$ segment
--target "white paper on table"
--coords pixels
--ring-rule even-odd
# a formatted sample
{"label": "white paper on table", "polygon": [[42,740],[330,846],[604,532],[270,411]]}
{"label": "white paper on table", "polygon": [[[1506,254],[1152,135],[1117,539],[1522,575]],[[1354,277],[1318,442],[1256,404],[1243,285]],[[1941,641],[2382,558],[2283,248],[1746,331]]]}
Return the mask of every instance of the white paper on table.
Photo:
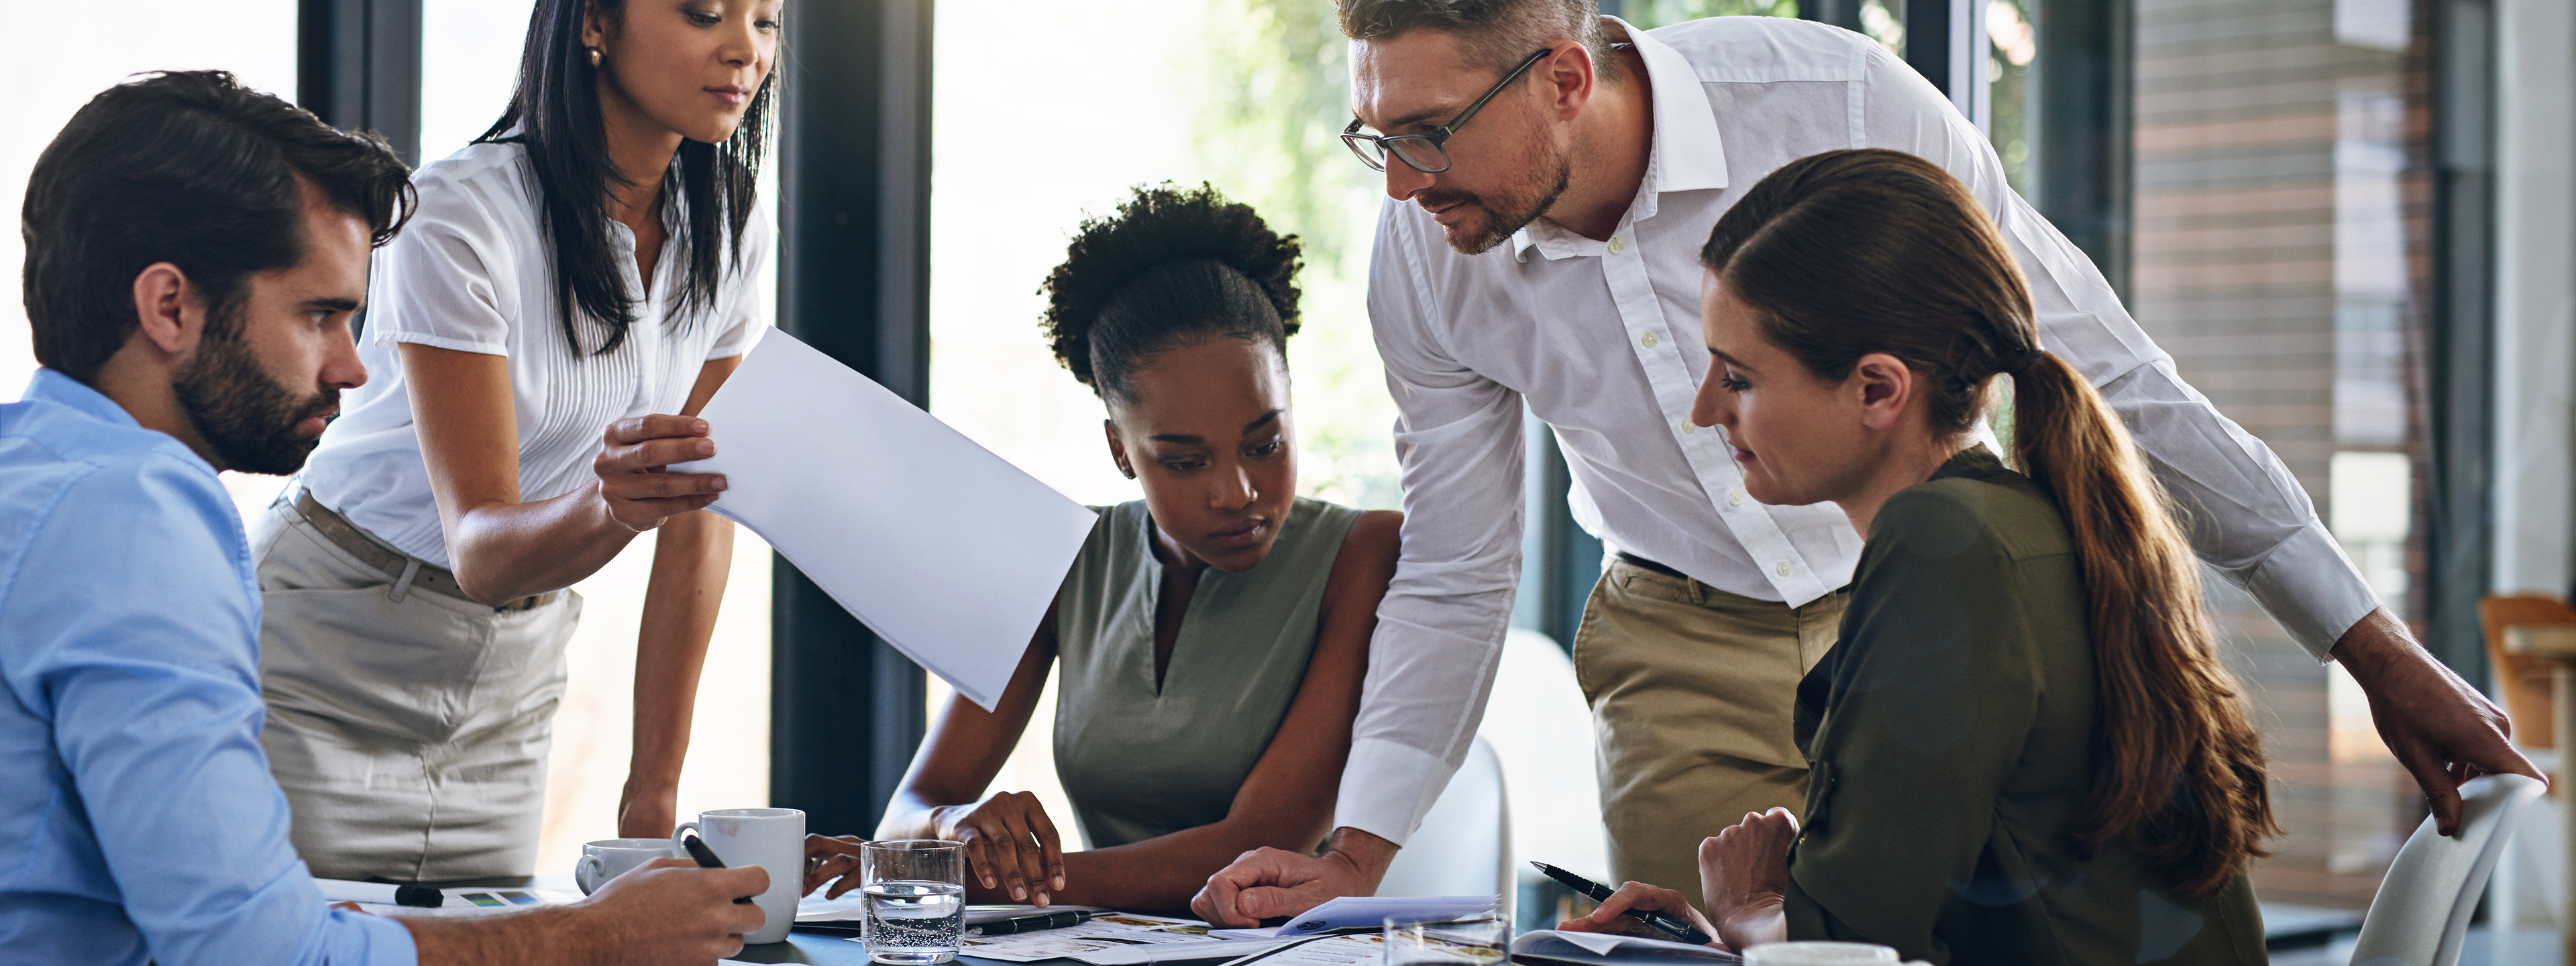
{"label": "white paper on table", "polygon": [[769,330],[701,412],[719,449],[714,458],[671,466],[674,472],[725,473],[729,487],[710,509],[751,529],[888,643],[989,711],[1006,686],[1096,518],[1091,512],[859,373],[781,331]]}
{"label": "white paper on table", "polygon": [[[467,917],[510,913],[544,906],[570,904],[583,898],[578,894],[553,890],[529,888],[473,888],[444,888],[442,905],[435,907],[407,906],[354,899],[363,911],[373,914],[416,917]],[[333,891],[326,888],[326,897]]]}
{"label": "white paper on table", "polygon": [[[1379,962],[1384,958],[1385,946],[1383,936],[1372,934],[1353,934],[1300,942],[1293,947],[1274,954],[1264,955],[1254,961],[1264,966],[1350,966],[1354,964]],[[1479,960],[1463,958],[1456,962],[1463,964]]]}
{"label": "white paper on table", "polygon": [[1466,896],[1356,896],[1331,899],[1282,926],[1268,928],[1211,930],[1209,935],[1224,939],[1257,939],[1304,936],[1350,928],[1381,928],[1386,918],[1429,919],[1463,919],[1498,909],[1498,896],[1493,895]]}
{"label": "white paper on table", "polygon": [[1194,941],[1167,943],[1144,946],[1121,946],[1071,954],[1067,957],[1096,966],[1132,966],[1167,961],[1239,958],[1246,954],[1274,948],[1298,941],[1293,939],[1245,940],[1204,939]]}
{"label": "white paper on table", "polygon": [[[865,896],[856,889],[838,898],[824,898],[819,889],[816,894],[800,898],[796,919],[797,923],[821,923],[863,920],[865,915]],[[970,929],[988,923],[1016,917],[1068,911],[1107,911],[1104,907],[1055,905],[1044,908],[1025,904],[967,905],[962,914],[963,926]]]}
{"label": "white paper on table", "polygon": [[1518,936],[1512,943],[1513,956],[1590,964],[1614,964],[1618,966],[1693,966],[1704,963],[1736,963],[1741,961],[1737,954],[1713,947],[1634,936],[1552,930],[1536,930]]}
{"label": "white paper on table", "polygon": [[1205,924],[1191,920],[1123,913],[1098,917],[1073,927],[987,938],[972,935],[961,938],[960,955],[1019,962],[1059,958],[1081,958],[1084,954],[1162,944],[1196,944],[1206,941]]}

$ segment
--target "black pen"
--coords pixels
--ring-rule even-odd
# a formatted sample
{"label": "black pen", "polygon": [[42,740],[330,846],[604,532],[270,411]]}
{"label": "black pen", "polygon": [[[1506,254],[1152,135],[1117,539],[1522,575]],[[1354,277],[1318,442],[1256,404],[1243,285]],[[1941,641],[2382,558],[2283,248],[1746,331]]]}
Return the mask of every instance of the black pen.
{"label": "black pen", "polygon": [[[700,867],[719,869],[726,867],[707,844],[696,834],[692,833],[684,836],[682,840],[683,845]],[[752,897],[738,897],[733,901],[737,904],[753,904]]]}
{"label": "black pen", "polygon": [[1081,911],[1062,911],[1016,917],[992,921],[968,927],[966,931],[985,936],[996,936],[1065,928],[1086,922],[1099,913],[1082,909]]}
{"label": "black pen", "polygon": [[[1700,945],[1708,944],[1712,939],[1683,921],[1661,913],[1630,910],[1623,914],[1639,919],[1656,928],[1678,937],[1684,942]],[[1611,888],[1545,863],[1535,861],[1530,863],[1545,875],[1598,902],[1606,900],[1615,893]]]}

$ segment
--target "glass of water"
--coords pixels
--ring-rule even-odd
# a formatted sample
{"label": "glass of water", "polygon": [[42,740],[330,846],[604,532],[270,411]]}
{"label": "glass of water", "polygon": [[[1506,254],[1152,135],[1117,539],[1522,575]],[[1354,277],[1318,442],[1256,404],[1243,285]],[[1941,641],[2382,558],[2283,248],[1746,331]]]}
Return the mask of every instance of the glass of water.
{"label": "glass of water", "polygon": [[1511,935],[1509,923],[1498,914],[1489,913],[1460,919],[1424,919],[1388,918],[1383,921],[1383,966],[1504,966]]}
{"label": "glass of water", "polygon": [[949,962],[957,955],[963,919],[964,861],[960,842],[937,840],[892,840],[866,843],[863,847],[861,872],[864,903],[863,940],[873,962],[898,966],[922,966]]}

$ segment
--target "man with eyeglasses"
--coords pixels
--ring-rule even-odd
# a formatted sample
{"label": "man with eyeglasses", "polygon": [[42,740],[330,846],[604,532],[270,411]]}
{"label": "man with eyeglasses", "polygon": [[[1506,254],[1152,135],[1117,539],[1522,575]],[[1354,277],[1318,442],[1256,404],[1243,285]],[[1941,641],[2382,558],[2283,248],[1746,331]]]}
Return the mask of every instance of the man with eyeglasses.
{"label": "man with eyeglasses", "polygon": [[1699,337],[1700,246],[1740,192],[1791,160],[1828,150],[1870,147],[1910,152],[1948,168],[1994,215],[2031,284],[2046,347],[2085,372],[2129,424],[2164,483],[2190,509],[2202,558],[2250,592],[2319,660],[2341,660],[2368,693],[2382,735],[2423,787],[2446,835],[2459,824],[2458,782],[2481,772],[2539,773],[2507,744],[2503,714],[2419,647],[2345,558],[2282,463],[2181,380],[2088,259],[2012,191],[1987,140],[1918,74],[1863,36],[1817,23],[1761,17],[1710,18],[1646,32],[1599,14],[1594,0],[1335,0],[1352,51],[1354,118],[1341,137],[1386,183],[1370,281],[1370,312],[1396,404],[1406,514],[1402,563],[1384,602],[1329,849],[1321,857],[1257,850],[1212,878],[1193,908],[1225,926],[1299,913],[1332,896],[1369,894],[1471,745],[1495,671],[1521,565],[1523,407],[1552,426],[1572,471],[1574,517],[1616,552],[1587,604],[1573,657],[1593,714],[1613,881],[1698,882],[1697,843],[1749,813],[1804,806],[1807,765],[1791,734],[1796,684],[1832,644],[1861,541],[1835,507],[1769,507],[1747,498],[1727,440],[1688,418],[1708,357]]}

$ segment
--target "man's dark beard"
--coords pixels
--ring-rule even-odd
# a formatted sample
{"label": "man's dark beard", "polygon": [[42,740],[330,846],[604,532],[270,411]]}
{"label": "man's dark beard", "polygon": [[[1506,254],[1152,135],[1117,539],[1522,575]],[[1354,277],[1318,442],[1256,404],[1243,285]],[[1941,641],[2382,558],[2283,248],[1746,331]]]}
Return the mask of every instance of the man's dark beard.
{"label": "man's dark beard", "polygon": [[335,410],[339,391],[333,389],[302,397],[269,377],[257,364],[236,320],[230,325],[210,324],[197,356],[177,373],[172,386],[182,409],[225,470],[284,476],[299,471],[319,439],[304,438],[298,429],[304,420]]}
{"label": "man's dark beard", "polygon": [[1493,249],[1547,212],[1567,189],[1570,182],[1570,159],[1560,155],[1534,157],[1533,162],[1554,167],[1553,176],[1546,189],[1528,198],[1523,204],[1506,208],[1489,204],[1480,196],[1462,193],[1427,190],[1417,195],[1417,200],[1427,208],[1438,208],[1461,200],[1484,209],[1487,218],[1483,230],[1462,242],[1454,237],[1448,240],[1452,248],[1462,254],[1477,255]]}

